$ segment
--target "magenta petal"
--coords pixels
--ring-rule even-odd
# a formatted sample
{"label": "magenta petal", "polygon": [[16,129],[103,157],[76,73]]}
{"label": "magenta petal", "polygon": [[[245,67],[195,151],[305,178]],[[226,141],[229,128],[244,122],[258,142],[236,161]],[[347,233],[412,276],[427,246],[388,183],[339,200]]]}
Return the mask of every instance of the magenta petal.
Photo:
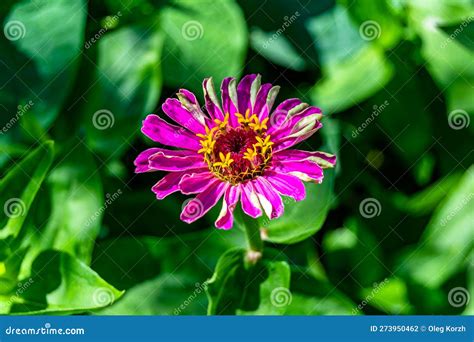
{"label": "magenta petal", "polygon": [[226,191],[224,196],[223,205],[219,216],[215,223],[216,227],[222,229],[231,229],[233,226],[233,212],[237,203],[239,199],[241,190],[239,185],[235,186],[229,186]]}
{"label": "magenta petal", "polygon": [[201,123],[191,112],[184,108],[179,100],[172,98],[168,98],[162,106],[163,111],[174,121],[194,133],[198,133],[205,134],[204,122]]}
{"label": "magenta petal", "polygon": [[235,80],[233,77],[228,77],[223,80],[221,85],[221,89],[222,107],[224,114],[229,114],[229,119],[231,127],[237,127],[238,122],[235,113],[238,112],[237,105],[237,94]]}
{"label": "magenta petal", "polygon": [[239,83],[237,88],[238,100],[238,108],[240,113],[244,115],[247,109],[252,109],[250,95],[252,84],[257,77],[257,74],[251,74],[243,77]]}
{"label": "magenta petal", "polygon": [[193,194],[202,192],[206,188],[208,187],[211,182],[216,178],[212,173],[208,172],[197,174],[193,174],[185,175],[181,180],[179,184],[180,191],[184,194]]}
{"label": "magenta petal", "polygon": [[282,215],[284,210],[284,206],[281,198],[279,194],[275,190],[271,184],[263,177],[258,177],[253,183],[256,190],[259,201],[267,216],[270,219],[278,218]]}
{"label": "magenta petal", "polygon": [[143,122],[142,131],[145,135],[154,141],[166,145],[192,150],[199,150],[201,146],[198,137],[184,128],[172,125],[168,123],[156,115],[150,113]]}
{"label": "magenta petal", "polygon": [[[321,110],[316,107],[308,107],[299,112],[289,112],[285,115],[278,117],[272,117],[271,124],[272,125],[267,132],[272,135],[273,138],[280,137],[284,137],[295,133],[303,129],[309,125],[314,125],[315,122],[320,120],[322,116]],[[277,115],[275,111],[274,115]]]}
{"label": "magenta petal", "polygon": [[[261,115],[264,111],[264,107],[267,107],[267,103],[267,99],[269,92],[272,87],[272,84],[268,83],[262,85],[257,94],[257,95],[254,106],[253,107],[253,114],[256,114],[259,119],[262,120],[265,118]],[[269,112],[268,107],[265,112],[267,113]]]}
{"label": "magenta petal", "polygon": [[262,214],[260,203],[258,199],[257,193],[253,186],[251,181],[248,182],[241,185],[241,206],[243,211],[248,215],[254,218],[260,217]]}
{"label": "magenta petal", "polygon": [[149,148],[138,155],[134,162],[135,167],[135,173],[141,173],[145,172],[156,171],[155,170],[149,167],[149,157],[158,152],[162,150],[163,149],[157,148]]}
{"label": "magenta petal", "polygon": [[191,223],[195,221],[207,213],[219,200],[222,196],[224,192],[229,185],[228,183],[225,183],[219,180],[216,180],[208,186],[204,191],[194,198],[187,201],[187,203],[184,207],[180,216],[181,220],[187,223]]}
{"label": "magenta petal", "polygon": [[163,178],[152,187],[152,191],[156,194],[157,199],[161,200],[167,196],[179,190],[179,183],[182,177],[187,174],[192,173],[206,172],[208,168],[198,169],[189,170],[181,172],[172,172],[163,177]]}
{"label": "magenta petal", "polygon": [[149,167],[153,169],[165,171],[181,171],[191,169],[206,167],[207,165],[203,160],[202,156],[198,154],[190,154],[186,156],[183,155],[171,153],[175,151],[168,150],[167,153],[161,152],[156,153],[150,157],[149,162]]}
{"label": "magenta petal", "polygon": [[208,112],[212,119],[216,119],[223,120],[224,116],[221,109],[217,96],[215,92],[213,83],[212,78],[206,78],[203,82],[203,89],[206,106]]}
{"label": "magenta petal", "polygon": [[307,159],[315,162],[319,165],[324,168],[329,167],[334,167],[336,163],[336,156],[328,153],[318,151],[312,152],[300,150],[292,149],[287,150],[279,151],[275,153],[275,157],[279,160],[300,160]]}
{"label": "magenta petal", "polygon": [[279,160],[278,158],[274,158],[274,169],[276,172],[290,174],[295,176],[299,178],[304,181],[309,181],[313,180],[321,183],[323,178],[323,171],[321,167],[316,163],[309,160],[294,161],[290,160]]}
{"label": "magenta petal", "polygon": [[[295,124],[296,125],[291,128],[291,132],[286,136],[282,136],[273,140],[274,142],[273,150],[275,153],[293,146],[309,138],[322,127],[322,123],[309,117],[308,117]],[[303,120],[310,120],[304,122]]]}
{"label": "magenta petal", "polygon": [[293,198],[297,201],[303,200],[306,196],[305,187],[302,181],[298,178],[294,176],[287,174],[283,174],[269,171],[265,174],[265,178],[281,195],[288,196]]}

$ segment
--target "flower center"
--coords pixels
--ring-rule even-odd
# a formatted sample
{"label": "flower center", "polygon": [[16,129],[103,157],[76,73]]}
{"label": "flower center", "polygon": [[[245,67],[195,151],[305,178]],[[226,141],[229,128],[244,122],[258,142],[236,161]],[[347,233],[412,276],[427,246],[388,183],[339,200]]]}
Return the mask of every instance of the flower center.
{"label": "flower center", "polygon": [[271,159],[273,142],[270,141],[270,135],[266,134],[268,118],[260,121],[256,115],[251,115],[248,110],[245,115],[237,113],[236,116],[239,124],[236,128],[229,125],[229,114],[226,114],[224,120],[215,120],[216,125],[212,128],[206,127],[206,134],[198,134],[202,148],[197,152],[203,154],[204,158],[208,165],[211,172],[218,178],[234,185],[255,178],[263,173]]}

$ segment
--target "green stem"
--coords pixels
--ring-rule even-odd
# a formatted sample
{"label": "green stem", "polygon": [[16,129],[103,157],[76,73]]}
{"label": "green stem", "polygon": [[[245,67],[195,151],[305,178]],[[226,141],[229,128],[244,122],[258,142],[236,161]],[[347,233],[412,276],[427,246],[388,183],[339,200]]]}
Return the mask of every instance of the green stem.
{"label": "green stem", "polygon": [[240,221],[245,228],[247,240],[249,248],[249,252],[254,252],[262,254],[263,250],[263,242],[261,238],[259,225],[258,220],[252,218],[248,216],[239,209],[240,217]]}

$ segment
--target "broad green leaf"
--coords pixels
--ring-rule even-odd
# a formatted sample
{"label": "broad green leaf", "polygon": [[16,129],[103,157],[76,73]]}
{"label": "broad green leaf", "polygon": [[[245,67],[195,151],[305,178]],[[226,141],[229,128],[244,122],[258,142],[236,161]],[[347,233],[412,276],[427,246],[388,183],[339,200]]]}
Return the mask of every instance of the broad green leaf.
{"label": "broad green leaf", "polygon": [[446,199],[442,202],[433,215],[421,239],[420,246],[401,258],[398,268],[401,272],[417,282],[431,288],[437,288],[467,264],[468,257],[474,247],[474,204],[473,199],[474,195],[474,167],[471,167],[463,176],[457,185],[452,188]]}
{"label": "broad green leaf", "polygon": [[459,23],[473,13],[474,9],[474,6],[471,0],[411,0],[409,1],[403,0],[408,6],[411,14],[418,20],[429,18],[433,20],[442,22],[448,24],[452,24]]}
{"label": "broad green leaf", "polygon": [[132,26],[120,29],[102,37],[98,43],[98,62],[93,87],[88,92],[90,98],[86,107],[83,120],[86,124],[88,144],[94,149],[107,154],[116,154],[129,147],[128,141],[139,131],[140,121],[155,108],[160,95],[162,82],[160,61],[163,38],[162,34],[153,27]]}
{"label": "broad green leaf", "polygon": [[202,79],[213,75],[215,81],[219,82],[226,76],[239,76],[242,68],[247,47],[247,31],[243,15],[240,9],[233,0],[222,0],[218,1],[208,0],[174,0],[162,13],[162,27],[166,36],[165,41],[162,63],[165,84],[171,87],[182,87],[197,91],[201,89]]}
{"label": "broad green leaf", "polygon": [[20,162],[15,165],[0,182],[0,202],[4,210],[1,213],[0,227],[4,227],[0,232],[0,239],[5,239],[9,237],[16,237],[19,233],[26,218],[29,210],[52,163],[54,154],[53,149],[54,142],[50,141],[40,146],[30,153]]}
{"label": "broad green leaf", "polygon": [[17,105],[30,101],[34,104],[28,111],[28,116],[34,116],[42,127],[49,127],[56,117],[73,83],[84,39],[84,30],[86,21],[87,7],[84,0],[61,0],[53,1],[43,0],[33,1],[24,0],[15,4],[9,16],[5,19],[3,28],[5,33],[0,36],[0,49],[2,53],[2,63],[0,63],[0,80],[4,93],[0,96],[0,100],[9,115],[17,111]]}
{"label": "broad green leaf", "polygon": [[10,296],[2,296],[2,303],[11,303],[10,314],[65,314],[85,312],[95,310],[110,305],[121,297],[123,292],[117,290],[106,282],[96,273],[86,265],[67,253],[52,250],[48,250],[41,253],[35,260],[32,266],[31,275],[20,280],[19,285],[22,291],[11,292]]}
{"label": "broad green leaf", "polygon": [[334,170],[330,169],[324,169],[325,176],[322,184],[310,183],[305,183],[306,193],[306,197],[303,201],[297,202],[288,197],[284,197],[285,209],[285,213],[281,218],[274,220],[265,220],[261,223],[263,229],[265,229],[268,241],[276,243],[281,243],[290,244],[299,242],[311,236],[319,230],[323,224],[333,201],[334,176]]}
{"label": "broad green leaf", "polygon": [[290,287],[290,279],[291,275],[290,268],[287,262],[283,261],[276,261],[274,262],[270,262],[267,267],[269,275],[267,279],[260,284],[260,304],[257,310],[249,312],[245,311],[237,311],[241,315],[281,315],[285,314],[288,305],[290,305],[292,299],[292,295],[289,289]]}
{"label": "broad green leaf", "polygon": [[[265,251],[263,258],[254,265],[246,260],[246,250],[242,249],[232,249],[223,254],[218,261],[213,277],[207,282],[207,292],[209,300],[208,314],[213,315],[225,315],[254,311],[267,314],[281,314],[284,310],[283,306],[273,305],[281,299],[276,297],[276,291],[287,292],[289,278],[287,266],[285,262],[276,259],[280,257],[270,250]],[[271,274],[271,272],[276,272],[276,274]]]}
{"label": "broad green leaf", "polygon": [[445,197],[452,187],[458,183],[461,175],[458,173],[454,173],[443,178],[429,187],[411,196],[408,196],[399,192],[395,193],[393,197],[394,204],[401,210],[405,211],[413,215],[424,215],[432,211]]}
{"label": "broad green leaf", "polygon": [[205,293],[206,283],[194,282],[192,278],[184,274],[179,273],[165,273],[155,278],[139,284],[131,288],[118,303],[99,312],[100,315],[206,315],[207,298]]}
{"label": "broad green leaf", "polygon": [[309,271],[299,268],[292,268],[291,279],[291,287],[292,299],[286,311],[286,315],[351,315],[358,314],[356,305],[333,285],[326,280],[322,280],[314,278]]}
{"label": "broad green leaf", "polygon": [[407,285],[400,278],[387,278],[382,281],[374,284],[371,288],[366,288],[361,291],[360,299],[367,302],[371,306],[375,307],[388,314],[398,315],[403,314],[409,314],[413,313],[413,308],[408,300]]}
{"label": "broad green leaf", "polygon": [[323,110],[330,113],[342,111],[366,99],[384,87],[393,75],[393,68],[386,59],[382,48],[364,41],[358,29],[351,21],[346,9],[341,6],[336,6],[333,10],[317,17],[308,22],[308,28],[316,43],[321,59],[321,66],[323,77],[314,87],[312,91],[313,102],[318,104]]}
{"label": "broad green leaf", "polygon": [[463,20],[460,24],[441,27],[442,30],[448,35],[449,39],[454,40],[458,42],[464,46],[474,52],[474,24],[472,15],[470,18]]}
{"label": "broad green leaf", "polygon": [[279,35],[275,32],[266,32],[256,28],[251,32],[250,41],[253,49],[270,61],[274,63],[293,70],[300,71],[304,70],[306,62],[298,53],[285,36]]}
{"label": "broad green leaf", "polygon": [[386,48],[393,48],[402,37],[403,33],[403,28],[401,20],[397,17],[390,0],[380,0],[376,1],[368,0],[362,0],[355,2],[351,2],[347,0],[342,1],[348,10],[351,16],[359,26],[359,31],[368,41],[372,41]]}
{"label": "broad green leaf", "polygon": [[101,180],[91,153],[80,141],[77,145],[66,151],[66,155],[59,157],[60,161],[49,174],[47,181],[50,189],[51,199],[51,212],[47,224],[39,230],[34,229],[30,230],[27,243],[30,246],[27,257],[22,266],[22,274],[28,274],[31,263],[40,252],[47,249],[52,249],[67,252],[86,264],[90,263],[95,240],[100,230],[102,216],[108,205],[119,198],[122,192],[119,188],[115,193],[108,195],[105,201],[103,193]]}

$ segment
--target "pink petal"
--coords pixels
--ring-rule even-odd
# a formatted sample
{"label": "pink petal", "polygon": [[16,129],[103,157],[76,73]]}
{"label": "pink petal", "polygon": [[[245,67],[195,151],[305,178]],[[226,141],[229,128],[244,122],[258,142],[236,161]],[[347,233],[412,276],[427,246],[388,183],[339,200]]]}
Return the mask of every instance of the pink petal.
{"label": "pink petal", "polygon": [[253,186],[251,181],[249,181],[241,185],[241,206],[243,211],[248,215],[254,218],[260,217],[262,214],[260,203],[258,199],[257,193]]}
{"label": "pink petal", "polygon": [[201,155],[194,153],[189,153],[184,157],[181,152],[179,153],[172,153],[176,151],[168,150],[164,150],[156,153],[149,158],[149,167],[156,170],[169,171],[181,171],[189,169],[202,168],[206,167],[208,165],[203,161],[203,157]]}
{"label": "pink petal", "polygon": [[185,89],[181,89],[177,94],[179,100],[183,107],[190,112],[193,117],[202,125],[208,124],[209,118],[202,110],[200,105],[195,95],[191,92]]}
{"label": "pink petal", "polygon": [[213,174],[209,172],[197,174],[189,174],[184,176],[181,180],[179,184],[180,191],[184,194],[191,194],[200,193],[210,185],[215,178]]}
{"label": "pink petal", "polygon": [[187,223],[191,223],[195,221],[207,213],[218,201],[222,196],[224,192],[230,184],[225,183],[220,180],[216,180],[208,186],[204,191],[194,198],[188,201],[181,213],[180,218],[183,221]]}
{"label": "pink petal", "polygon": [[232,127],[236,127],[238,123],[235,113],[238,112],[237,105],[237,94],[235,78],[229,77],[223,80],[221,85],[221,89],[222,107],[224,114],[229,114],[229,120]]}
{"label": "pink petal", "polygon": [[224,118],[224,114],[222,112],[217,96],[215,92],[213,83],[212,78],[206,78],[203,82],[203,89],[205,100],[207,110],[212,119],[217,119],[221,120]]}
{"label": "pink petal", "polygon": [[312,152],[300,150],[292,149],[284,150],[276,152],[274,156],[280,160],[301,160],[305,159],[310,160],[316,163],[323,168],[334,167],[336,163],[336,156],[328,153],[317,151]]}
{"label": "pink petal", "polygon": [[154,141],[166,145],[192,150],[200,150],[200,145],[199,140],[197,136],[191,133],[185,128],[172,125],[166,122],[158,116],[154,114],[149,114],[143,122],[142,131],[145,135]]}
{"label": "pink petal", "polygon": [[155,170],[149,167],[149,157],[158,152],[162,150],[161,148],[149,148],[138,155],[134,162],[135,167],[135,173],[141,173],[145,172],[156,171]]}
{"label": "pink petal", "polygon": [[239,113],[244,114],[248,109],[252,109],[251,100],[251,95],[250,97],[251,89],[252,85],[257,76],[256,74],[250,74],[243,77],[239,83],[237,87],[238,101],[238,105]]}
{"label": "pink petal", "polygon": [[188,170],[180,172],[172,172],[163,177],[163,178],[152,187],[152,191],[156,194],[157,199],[162,199],[171,194],[179,190],[179,183],[182,177],[187,174],[194,173],[204,172],[208,171],[207,167],[202,169],[196,169]]}
{"label": "pink petal", "polygon": [[[269,93],[272,86],[270,83],[266,83],[261,86],[257,94],[257,96],[253,108],[252,112],[258,116],[261,121],[265,118],[261,115],[264,111],[264,107],[268,106],[267,105],[267,98]],[[267,113],[269,112],[267,107]]]}
{"label": "pink petal", "polygon": [[271,184],[263,177],[258,177],[260,178],[255,179],[253,183],[256,190],[259,201],[266,214],[269,219],[274,219],[279,217],[283,214],[284,206],[281,198],[279,194],[275,190]]}
{"label": "pink petal", "polygon": [[168,98],[162,106],[163,111],[174,121],[183,127],[187,128],[189,130],[194,133],[199,133],[204,134],[205,130],[204,126],[191,112],[184,108],[179,100],[172,98]]}
{"label": "pink petal", "polygon": [[309,138],[323,126],[320,121],[314,120],[310,117],[306,117],[294,126],[293,126],[289,135],[280,137],[272,140],[274,143],[273,150],[275,153],[293,146]]}
{"label": "pink petal", "polygon": [[270,171],[265,174],[265,178],[281,195],[288,196],[293,198],[297,201],[303,200],[306,196],[305,187],[302,181],[298,178],[294,176],[287,174],[283,174]]}
{"label": "pink petal", "polygon": [[219,216],[215,223],[216,227],[222,229],[231,229],[233,226],[233,212],[237,203],[239,199],[241,190],[239,185],[235,186],[229,186],[226,191],[224,196],[223,205]]}
{"label": "pink petal", "polygon": [[304,181],[309,181],[313,180],[321,183],[323,179],[323,171],[321,167],[316,163],[309,160],[302,160],[298,161],[281,159],[274,156],[273,163],[274,171],[281,173],[290,174],[295,176]]}

